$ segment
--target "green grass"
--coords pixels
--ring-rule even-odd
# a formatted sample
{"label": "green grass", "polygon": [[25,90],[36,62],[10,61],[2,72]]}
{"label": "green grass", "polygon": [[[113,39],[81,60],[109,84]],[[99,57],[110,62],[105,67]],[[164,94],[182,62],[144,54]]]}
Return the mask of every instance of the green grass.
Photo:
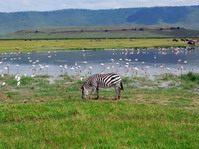
{"label": "green grass", "polygon": [[181,78],[183,82],[182,87],[186,89],[196,89],[197,90],[198,89],[199,79],[199,74],[195,74],[191,72],[190,73],[182,75],[181,75],[180,79]]}
{"label": "green grass", "polygon": [[113,100],[115,93],[113,89],[104,90],[100,89],[100,100],[81,99],[81,85],[84,81],[80,81],[75,77],[65,76],[60,76],[60,80],[55,80],[54,83],[49,84],[48,80],[49,76],[38,76],[34,78],[28,77],[22,77],[20,87],[15,84],[9,84],[15,77],[6,75],[0,78],[0,82],[6,82],[6,86],[0,86],[0,140],[0,148],[54,148],[141,148],[174,148],[178,149],[199,148],[198,138],[199,132],[199,116],[198,104],[199,94],[191,92],[188,90],[175,87],[169,88],[156,88],[152,89],[144,88],[140,88],[140,85],[143,81],[149,86],[156,83],[144,78],[123,78],[125,90],[122,93],[122,99],[117,101]]}
{"label": "green grass", "polygon": [[75,39],[73,40],[34,40],[30,41],[18,40],[14,40],[0,41],[0,45],[1,45],[0,49],[0,53],[15,52],[39,52],[43,51],[64,50],[79,50],[88,49],[92,50],[99,49],[108,49],[117,48],[115,49],[129,48],[158,47],[185,47],[188,45],[184,42],[172,42],[172,39],[136,39],[132,41],[128,39],[103,39],[99,41],[93,41],[86,39]]}
{"label": "green grass", "polygon": [[197,142],[198,130],[196,113],[168,108],[164,108],[140,104],[134,104],[124,101],[114,102],[108,101],[104,102],[83,101],[78,99],[74,101],[65,100],[54,102],[50,102],[39,104],[18,105],[6,106],[1,106],[1,114],[2,112],[0,131],[1,129],[1,138],[0,143],[2,148],[82,148],[171,148],[175,145],[175,148],[197,148],[198,146]]}
{"label": "green grass", "polygon": [[190,81],[194,83],[199,84],[199,74],[195,74],[191,72],[190,73],[183,75],[181,75],[181,79],[184,80],[188,82]]}

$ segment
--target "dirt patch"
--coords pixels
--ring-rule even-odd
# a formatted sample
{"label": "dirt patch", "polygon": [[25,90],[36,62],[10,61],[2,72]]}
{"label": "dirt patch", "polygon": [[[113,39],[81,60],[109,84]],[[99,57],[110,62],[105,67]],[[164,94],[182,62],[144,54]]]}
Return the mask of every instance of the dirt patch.
{"label": "dirt patch", "polygon": [[38,103],[50,101],[61,100],[60,98],[53,98],[47,97],[43,97],[41,98],[37,98],[33,101]]}
{"label": "dirt patch", "polygon": [[3,94],[0,94],[0,100],[7,100],[10,99],[6,96],[8,95]]}

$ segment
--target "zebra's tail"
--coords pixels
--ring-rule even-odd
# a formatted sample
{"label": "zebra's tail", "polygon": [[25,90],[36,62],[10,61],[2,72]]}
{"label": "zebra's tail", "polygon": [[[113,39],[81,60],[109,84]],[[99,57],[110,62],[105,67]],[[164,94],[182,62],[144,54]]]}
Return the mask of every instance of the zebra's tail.
{"label": "zebra's tail", "polygon": [[120,89],[123,90],[124,90],[123,85],[122,81],[121,83],[120,81]]}

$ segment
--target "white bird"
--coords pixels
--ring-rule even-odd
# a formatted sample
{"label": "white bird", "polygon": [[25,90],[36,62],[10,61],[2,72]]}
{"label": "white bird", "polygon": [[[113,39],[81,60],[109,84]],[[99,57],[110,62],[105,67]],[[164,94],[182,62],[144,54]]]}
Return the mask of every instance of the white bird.
{"label": "white bird", "polygon": [[138,67],[134,67],[134,68],[137,72],[139,69]]}
{"label": "white bird", "polygon": [[17,77],[17,79],[15,79],[19,82],[21,79],[21,77]]}
{"label": "white bird", "polygon": [[17,81],[17,86],[21,85],[20,84],[20,80],[18,83]]}
{"label": "white bird", "polygon": [[167,68],[168,72],[170,69],[171,68]]}
{"label": "white bird", "polygon": [[31,75],[31,78],[35,77],[35,75]]}
{"label": "white bird", "polygon": [[15,80],[17,80],[18,76],[17,74],[15,77]]}
{"label": "white bird", "polygon": [[181,59],[179,59],[178,62],[179,64],[181,61]]}

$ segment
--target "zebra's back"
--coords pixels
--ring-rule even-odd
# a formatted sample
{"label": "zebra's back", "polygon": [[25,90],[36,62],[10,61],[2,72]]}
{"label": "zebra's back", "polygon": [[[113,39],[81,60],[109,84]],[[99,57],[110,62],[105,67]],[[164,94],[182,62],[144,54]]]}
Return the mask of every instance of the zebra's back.
{"label": "zebra's back", "polygon": [[121,77],[117,74],[113,73],[110,73],[106,74],[97,74],[93,76],[93,79],[95,79],[94,83],[96,80],[97,86],[98,86],[102,88],[108,88],[113,86],[120,85],[121,79]]}

